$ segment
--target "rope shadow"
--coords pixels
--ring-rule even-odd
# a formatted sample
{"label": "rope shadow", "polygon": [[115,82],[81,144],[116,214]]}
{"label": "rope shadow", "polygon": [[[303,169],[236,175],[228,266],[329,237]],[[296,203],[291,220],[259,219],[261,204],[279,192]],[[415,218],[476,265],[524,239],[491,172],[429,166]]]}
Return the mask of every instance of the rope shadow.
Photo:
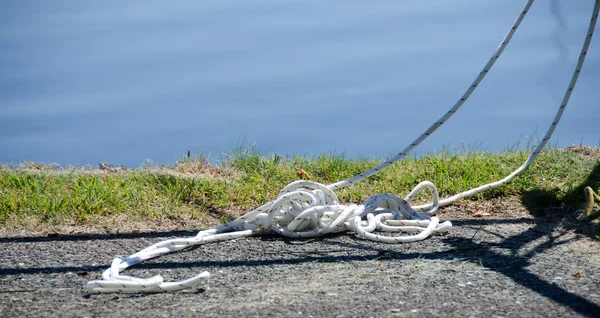
{"label": "rope shadow", "polygon": [[[528,270],[531,258],[549,249],[570,242],[568,241],[556,242],[571,230],[579,236],[586,236],[594,238],[597,232],[597,226],[592,223],[585,223],[577,222],[572,213],[580,206],[584,196],[583,188],[589,186],[597,190],[600,186],[600,160],[594,167],[586,179],[580,184],[572,188],[561,197],[559,189],[546,190],[538,189],[533,189],[522,194],[521,202],[534,218],[532,227],[517,235],[504,238],[497,246],[510,251],[507,255],[494,252],[489,247],[465,238],[445,241],[454,247],[463,246],[481,247],[482,255],[476,259],[469,259],[473,262],[481,262],[488,268],[541,295],[565,306],[583,315],[594,316],[600,312],[600,307],[584,298],[568,291],[542,279]],[[546,241],[534,247],[523,256],[517,253],[526,245],[546,237]],[[470,221],[464,222],[473,225],[477,223]],[[485,222],[478,221],[483,226]],[[561,234],[560,228],[564,229]]]}
{"label": "rope shadow", "polygon": [[[571,241],[556,242],[556,237],[535,247],[528,253],[522,256],[517,254],[521,247],[525,245],[550,234],[545,234],[535,231],[535,227],[526,231],[519,235],[506,238],[501,242],[493,245],[477,243],[470,239],[461,238],[447,242],[454,246],[469,247],[478,252],[473,255],[462,259],[475,263],[480,263],[488,269],[501,274],[510,279],[514,282],[535,292],[580,314],[591,316],[597,315],[600,311],[600,306],[578,295],[564,289],[543,279],[530,271],[526,268],[531,265],[531,258],[536,255],[550,248],[565,244]],[[490,250],[491,247],[507,249],[511,252],[507,255]]]}
{"label": "rope shadow", "polygon": [[[127,239],[146,238],[144,239],[155,238],[188,237],[196,235],[199,230],[193,230],[153,231],[135,232],[113,233],[87,234],[63,234],[44,236],[30,236],[8,237],[0,237],[0,243],[37,243],[41,242],[76,241],[120,240]],[[517,219],[480,219],[452,221],[453,224],[458,226],[467,225],[484,225],[514,223],[535,222],[534,220],[527,218],[519,218]],[[292,244],[304,244],[306,240],[297,241],[274,235],[272,236],[262,236],[266,240],[283,240]],[[347,235],[346,233],[328,234],[329,238],[333,237]]]}
{"label": "rope shadow", "polygon": [[3,237],[0,237],[0,243],[33,243],[44,242],[67,241],[86,241],[109,240],[127,239],[146,238],[186,237],[195,235],[198,231],[185,231],[177,230],[175,231],[159,231],[137,232],[118,233],[86,234],[76,234],[40,236]]}
{"label": "rope shadow", "polygon": [[[588,186],[598,190],[600,186],[600,160],[594,167],[586,179],[580,184],[574,187],[561,197],[558,189],[549,190],[535,189],[525,192],[522,196],[522,203],[534,218],[532,227],[517,235],[507,237],[495,246],[511,251],[506,255],[491,250],[489,245],[475,242],[471,239],[463,238],[457,238],[450,240],[445,240],[447,244],[456,247],[469,246],[482,253],[476,258],[465,259],[474,262],[482,262],[486,267],[543,296],[567,307],[580,314],[594,316],[600,312],[600,306],[545,280],[530,272],[527,268],[531,264],[530,260],[535,256],[551,248],[570,242],[574,239],[560,242],[556,242],[570,231],[577,234],[576,240],[586,236],[594,238],[597,232],[597,226],[592,223],[585,223],[577,222],[572,214],[584,198],[583,189]],[[527,253],[523,255],[518,255],[522,247],[545,237],[546,241],[534,247]],[[484,220],[470,221],[464,222],[473,225],[479,221],[480,225],[485,225]]]}

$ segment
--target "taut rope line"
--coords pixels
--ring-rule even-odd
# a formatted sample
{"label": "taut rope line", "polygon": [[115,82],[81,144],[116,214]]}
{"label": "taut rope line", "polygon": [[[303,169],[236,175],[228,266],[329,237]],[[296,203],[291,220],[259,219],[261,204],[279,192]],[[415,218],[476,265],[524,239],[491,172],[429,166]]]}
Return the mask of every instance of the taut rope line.
{"label": "taut rope line", "polygon": [[[464,103],[491,68],[510,40],[534,1],[528,0],[523,9],[495,53],[459,101],[423,134],[396,156],[380,165],[354,177],[328,186],[310,181],[299,180],[287,185],[279,194],[276,200],[267,203],[235,220],[198,233],[195,237],[169,240],[157,243],[126,258],[115,258],[110,268],[103,272],[103,279],[88,282],[86,288],[90,293],[109,292],[162,292],[179,290],[194,287],[210,276],[207,271],[190,279],[177,282],[164,282],[161,276],[144,279],[119,274],[125,269],[141,262],[168,253],[182,250],[191,246],[269,233],[277,233],[286,237],[304,238],[344,231],[354,231],[360,238],[387,243],[399,243],[423,240],[433,233],[446,232],[452,225],[447,221],[442,223],[434,216],[440,206],[445,206],[464,197],[503,185],[517,176],[533,162],[550,138],[562,115],[576,83],[589,47],[597,19],[600,6],[600,0],[596,0],[587,34],[573,76],[553,121],[541,142],[534,150],[525,163],[509,175],[501,180],[466,191],[440,201],[437,190],[431,182],[425,181],[417,185],[405,199],[389,194],[376,194],[359,205],[343,206],[333,191],[360,181],[374,174],[401,159],[450,118]],[[408,204],[421,191],[427,189],[431,194],[431,204],[412,207]],[[392,232],[417,233],[413,235],[395,236],[383,236],[372,233],[376,230]]]}
{"label": "taut rope line", "polygon": [[360,181],[377,173],[387,167],[402,159],[411,151],[434,132],[456,113],[471,95],[496,62],[512,38],[517,29],[528,12],[534,0],[528,0],[515,21],[497,49],[478,75],[458,101],[439,119],[433,124],[422,134],[397,155],[376,167],[373,168],[349,179],[335,183],[329,186],[333,191]]}

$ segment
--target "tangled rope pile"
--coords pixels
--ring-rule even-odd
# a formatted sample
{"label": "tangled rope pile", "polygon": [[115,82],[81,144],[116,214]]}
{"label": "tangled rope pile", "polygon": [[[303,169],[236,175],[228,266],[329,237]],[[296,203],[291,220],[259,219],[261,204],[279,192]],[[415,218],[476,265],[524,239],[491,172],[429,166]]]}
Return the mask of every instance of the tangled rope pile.
{"label": "tangled rope pile", "polygon": [[[440,201],[436,187],[429,181],[420,182],[405,199],[389,194],[378,194],[371,197],[361,204],[346,206],[341,204],[334,190],[351,185],[373,175],[404,157],[452,116],[464,103],[491,68],[504,50],[534,1],[528,0],[511,28],[492,57],[457,103],[445,114],[399,154],[378,166],[354,177],[328,186],[310,181],[295,181],[284,188],[279,194],[276,200],[269,202],[235,220],[198,233],[195,237],[173,239],[157,243],[126,258],[115,258],[110,268],[103,273],[103,279],[88,282],[86,288],[90,293],[111,292],[161,292],[174,291],[194,287],[210,277],[209,272],[204,272],[190,279],[177,282],[165,282],[161,276],[143,279],[120,274],[127,268],[144,261],[164,254],[178,251],[197,245],[264,234],[273,233],[295,238],[307,238],[344,231],[354,231],[360,238],[386,243],[399,243],[423,240],[434,233],[446,232],[452,225],[448,221],[441,223],[435,215],[439,207],[448,205],[462,198],[501,186],[510,181],[530,166],[549,140],[562,116],[578,78],[590,44],[600,8],[600,0],[595,0],[592,17],[577,65],[559,108],[547,132],[523,165],[501,180],[466,191]],[[431,194],[431,202],[425,205],[411,206],[409,204],[422,190],[428,190]],[[377,235],[376,231],[408,233],[400,236]]]}
{"label": "tangled rope pile", "polygon": [[[350,230],[365,239],[389,243],[411,242],[425,239],[433,233],[447,231],[452,225],[447,221],[440,224],[438,218],[433,216],[437,210],[439,201],[437,190],[431,182],[422,182],[404,199],[388,194],[376,194],[360,205],[343,206],[334,192],[325,185],[310,181],[296,181],[285,187],[279,194],[277,199],[266,204],[237,219],[211,229],[199,232],[195,237],[168,240],[153,245],[124,259],[116,258],[110,269],[104,272],[103,279],[90,282],[86,286],[89,292],[149,292],[172,291],[193,287],[210,276],[207,271],[193,278],[179,282],[164,283],[161,276],[144,279],[121,275],[120,272],[128,267],[163,254],[178,251],[196,245],[269,233],[274,233],[293,238],[307,238]],[[415,212],[408,203],[423,189],[431,190],[433,208],[425,213]],[[372,233],[377,230],[392,232],[406,232],[419,234],[407,236],[382,236]]]}

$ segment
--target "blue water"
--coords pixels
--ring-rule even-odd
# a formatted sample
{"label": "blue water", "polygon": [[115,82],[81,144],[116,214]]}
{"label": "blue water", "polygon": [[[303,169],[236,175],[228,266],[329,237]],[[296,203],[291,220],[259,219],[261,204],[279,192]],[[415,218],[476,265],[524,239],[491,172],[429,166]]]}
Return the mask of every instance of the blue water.
{"label": "blue water", "polygon": [[[289,1],[269,0],[248,2],[226,1],[17,1],[0,2],[0,163],[37,162],[84,165],[104,162],[136,167],[148,159],[160,163],[171,163],[175,156],[191,151],[208,153],[211,160],[218,160],[241,140],[268,153],[314,155],[333,152],[353,157],[387,157],[402,149],[453,105],[491,56],[525,1],[382,1],[375,3],[360,1]],[[536,3],[502,57],[462,110],[417,149],[417,153],[467,147],[497,151],[543,133],[553,117],[578,56],[593,1],[560,1],[559,15],[553,14],[547,2]],[[596,36],[573,97],[552,142],[560,147],[575,144],[600,146],[599,113],[600,89],[600,39]]]}

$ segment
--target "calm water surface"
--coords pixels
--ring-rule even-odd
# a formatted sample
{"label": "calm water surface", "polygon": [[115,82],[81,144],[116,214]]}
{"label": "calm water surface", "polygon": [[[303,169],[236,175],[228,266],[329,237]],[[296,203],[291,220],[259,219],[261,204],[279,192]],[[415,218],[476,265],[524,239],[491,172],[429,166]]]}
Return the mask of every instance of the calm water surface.
{"label": "calm water surface", "polygon": [[[269,153],[317,155],[323,153],[344,153],[348,156],[384,157],[397,153],[454,104],[489,59],[525,1],[382,1],[374,3],[359,1],[281,1],[271,0],[247,2],[219,1],[20,1],[3,1],[0,8],[0,163],[36,161],[84,165],[102,162],[138,166],[147,159],[168,164],[180,153],[205,151],[216,161],[241,139]],[[418,148],[417,153],[466,147],[499,151],[545,131],[563,94],[583,40],[593,1],[561,1],[554,11],[546,1],[535,4],[513,41],[487,78],[460,112]],[[598,146],[600,142],[598,102],[600,98],[600,39],[595,39],[575,93],[553,140],[558,145],[582,144]]]}

